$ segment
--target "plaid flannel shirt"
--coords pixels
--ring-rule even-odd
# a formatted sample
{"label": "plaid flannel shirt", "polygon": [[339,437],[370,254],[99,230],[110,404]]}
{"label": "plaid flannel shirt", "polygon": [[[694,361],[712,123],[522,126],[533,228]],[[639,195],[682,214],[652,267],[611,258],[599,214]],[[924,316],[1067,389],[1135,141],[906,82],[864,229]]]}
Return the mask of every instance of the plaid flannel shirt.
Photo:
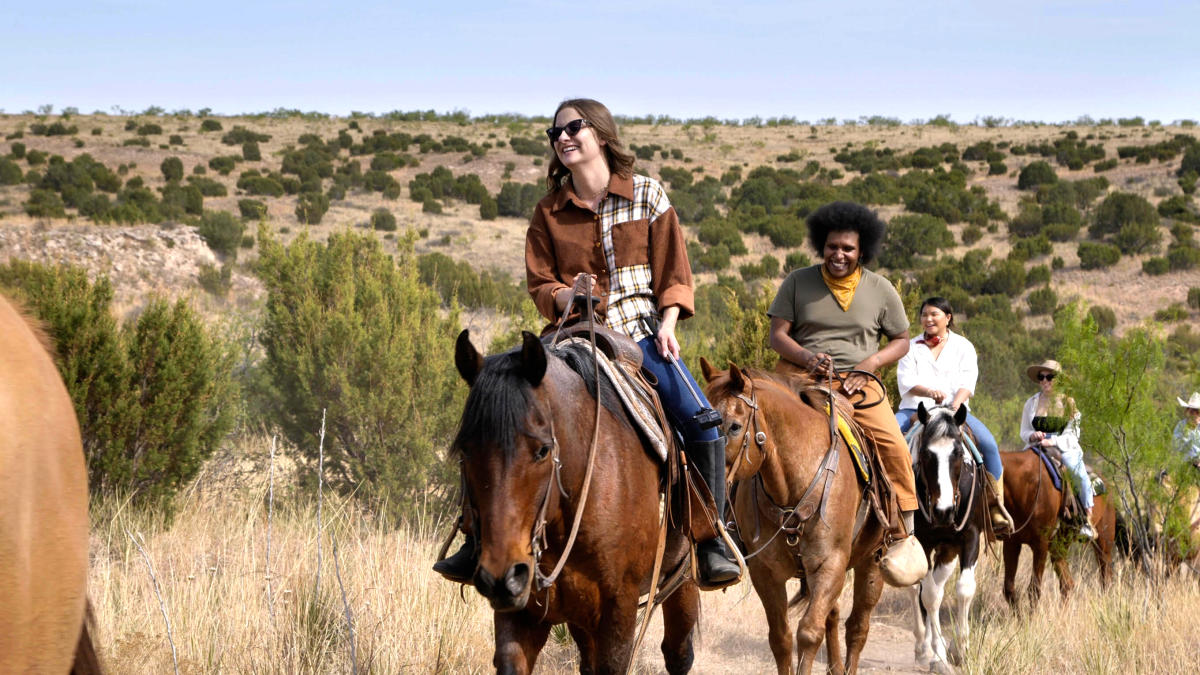
{"label": "plaid flannel shirt", "polygon": [[527,233],[526,256],[528,287],[540,312],[553,323],[558,320],[553,294],[570,284],[577,273],[584,272],[597,275],[597,292],[604,298],[598,310],[608,326],[638,340],[650,335],[642,319],[657,321],[663,308],[679,305],[681,320],[690,317],[694,311],[692,279],[682,232],[663,187],[653,179],[638,175],[626,177],[613,175],[607,195],[594,213],[576,197],[569,182],[539,202]]}

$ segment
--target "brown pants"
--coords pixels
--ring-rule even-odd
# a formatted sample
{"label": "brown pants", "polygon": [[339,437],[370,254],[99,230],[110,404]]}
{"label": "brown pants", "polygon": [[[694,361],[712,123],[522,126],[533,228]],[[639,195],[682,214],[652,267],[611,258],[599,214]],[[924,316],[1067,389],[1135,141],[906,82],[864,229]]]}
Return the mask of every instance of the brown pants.
{"label": "brown pants", "polygon": [[[872,440],[884,470],[892,483],[901,512],[918,509],[911,455],[895,417],[886,393],[876,381],[870,380],[865,388],[866,402],[880,400],[879,404],[863,409],[856,409],[853,418],[863,429],[868,438]],[[775,369],[781,372],[800,372],[799,367],[781,358]],[[844,390],[839,389],[839,393],[846,394]]]}

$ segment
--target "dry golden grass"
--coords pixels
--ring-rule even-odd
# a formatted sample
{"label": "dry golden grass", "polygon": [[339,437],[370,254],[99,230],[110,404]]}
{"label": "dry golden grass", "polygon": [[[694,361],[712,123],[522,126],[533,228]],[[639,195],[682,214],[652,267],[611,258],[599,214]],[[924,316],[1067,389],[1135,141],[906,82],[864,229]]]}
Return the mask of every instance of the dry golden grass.
{"label": "dry golden grass", "polygon": [[[360,672],[475,673],[491,671],[491,615],[484,601],[469,587],[461,592],[429,571],[448,514],[430,515],[394,531],[343,499],[326,496],[320,589],[316,591],[317,504],[294,491],[294,464],[287,455],[277,461],[270,567],[267,563],[267,439],[254,438],[236,444],[181,496],[172,526],[164,527],[158,514],[139,513],[120,503],[94,504],[90,593],[97,612],[101,656],[115,673],[171,672],[171,651],[152,578],[129,533],[144,540],[170,620],[181,673],[350,673],[351,647],[337,574],[338,570],[353,620],[355,653]],[[979,568],[979,593],[971,613],[973,636],[960,668],[967,673],[1077,673],[1190,672],[1200,653],[1200,590],[1194,578],[1178,575],[1157,588],[1127,566],[1120,566],[1116,584],[1106,592],[1098,591],[1093,563],[1079,555],[1072,565],[1083,583],[1066,603],[1059,602],[1052,574],[1047,573],[1044,601],[1034,610],[1018,617],[1009,612],[1000,595],[1000,564],[986,555]],[[695,673],[772,672],[763,611],[748,582],[721,593],[704,593]],[[913,662],[908,593],[889,588],[876,612],[863,663],[864,672],[921,672]],[[552,636],[538,664],[538,673],[576,672],[575,652],[569,641]],[[662,632],[657,616],[637,661],[641,672],[663,672],[657,644]],[[336,569],[330,544],[335,540],[339,549]],[[843,612],[848,610],[849,593],[843,594]]]}

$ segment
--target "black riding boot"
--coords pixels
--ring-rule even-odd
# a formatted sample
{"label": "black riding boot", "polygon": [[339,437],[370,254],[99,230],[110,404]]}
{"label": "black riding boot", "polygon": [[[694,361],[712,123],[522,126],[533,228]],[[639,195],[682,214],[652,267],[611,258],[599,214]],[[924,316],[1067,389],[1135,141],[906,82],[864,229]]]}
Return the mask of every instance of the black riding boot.
{"label": "black riding boot", "polygon": [[477,540],[473,534],[465,534],[465,541],[458,551],[448,557],[438,561],[433,566],[433,570],[447,579],[454,582],[466,584],[471,583],[479,561]]}
{"label": "black riding boot", "polygon": [[[714,499],[718,519],[722,519],[725,509],[725,438],[721,437],[715,440],[694,442],[687,444],[688,457],[696,466],[707,485]],[[720,588],[736,582],[740,576],[740,568],[728,555],[722,537],[718,537],[697,543],[697,551],[698,571],[701,585],[706,588]]]}

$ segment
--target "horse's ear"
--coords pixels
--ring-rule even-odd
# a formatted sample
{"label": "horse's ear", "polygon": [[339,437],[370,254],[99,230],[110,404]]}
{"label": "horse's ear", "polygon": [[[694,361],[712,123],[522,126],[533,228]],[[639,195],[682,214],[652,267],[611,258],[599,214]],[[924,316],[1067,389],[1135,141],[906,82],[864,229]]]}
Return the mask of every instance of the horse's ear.
{"label": "horse's ear", "polygon": [[918,421],[923,425],[927,424],[929,417],[929,412],[925,407],[923,401],[919,402],[917,412]]}
{"label": "horse's ear", "polygon": [[954,415],[954,419],[956,426],[962,426],[966,420],[967,414],[967,409],[966,405],[960,405],[956,411]]}
{"label": "horse's ear", "polygon": [[538,337],[527,331],[522,331],[523,343],[521,353],[522,375],[532,386],[538,386],[544,377],[547,367],[547,358],[544,346]]}
{"label": "horse's ear", "polygon": [[483,357],[476,350],[470,340],[468,329],[463,329],[456,340],[455,363],[458,371],[469,386],[473,386],[476,379],[483,366]]}
{"label": "horse's ear", "polygon": [[729,374],[730,378],[730,386],[732,391],[740,393],[745,391],[747,384],[742,370],[735,364],[730,362]]}
{"label": "horse's ear", "polygon": [[707,383],[711,383],[720,372],[714,367],[701,355],[700,360],[702,374],[706,382]]}

